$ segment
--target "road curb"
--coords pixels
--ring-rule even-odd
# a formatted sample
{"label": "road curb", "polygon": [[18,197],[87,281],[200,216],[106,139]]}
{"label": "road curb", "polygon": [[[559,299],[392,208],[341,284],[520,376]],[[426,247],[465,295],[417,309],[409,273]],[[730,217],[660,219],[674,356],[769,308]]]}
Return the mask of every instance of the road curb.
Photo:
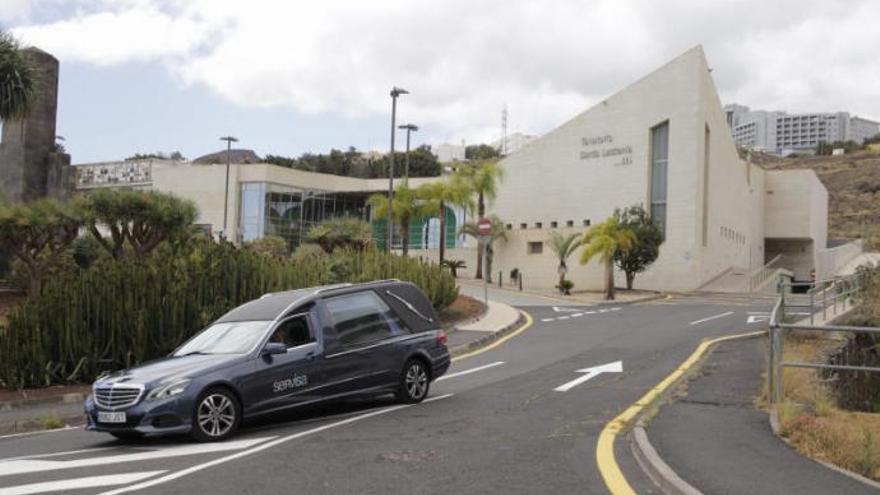
{"label": "road curb", "polygon": [[668,495],[702,495],[702,492],[698,490],[678,476],[663,460],[649,441],[645,428],[640,424],[635,426],[629,436],[631,449],[637,462],[642,469],[655,484],[660,487],[662,491]]}
{"label": "road curb", "polygon": [[455,347],[450,350],[450,356],[454,358],[469,354],[489,345],[502,338],[518,330],[528,323],[528,319],[522,311],[519,311],[519,316],[517,320],[498,331],[489,333],[482,337],[473,341]]}
{"label": "road curb", "polygon": [[796,451],[788,439],[781,435],[781,424],[776,409],[771,409],[769,413],[769,424],[774,435],[793,450],[799,455],[829,469],[856,481],[860,482],[872,488],[880,490],[880,483],[863,476],[857,473],[848,470],[827,462],[816,459],[812,457],[806,456]]}
{"label": "road curb", "polygon": [[0,402],[0,412],[24,409],[35,406],[84,402],[87,394],[79,392],[74,392],[50,397],[35,399],[22,399]]}
{"label": "road curb", "polygon": [[8,423],[0,423],[0,436],[39,432],[42,431],[52,431],[81,425],[85,424],[84,413],[75,414],[64,415],[56,418],[65,425],[59,428],[53,428],[49,429],[44,426],[42,419],[34,418],[18,420]]}
{"label": "road curb", "polygon": [[[608,423],[600,433],[596,449],[596,458],[599,471],[609,491],[614,495],[632,495],[636,493],[629,484],[619,466],[614,455],[614,440],[620,434],[625,432],[643,417],[645,410],[653,407],[666,396],[666,393],[686,378],[691,369],[700,362],[709,350],[717,344],[725,341],[766,335],[767,331],[756,331],[735,335],[719,337],[702,341],[694,352],[676,369],[657,385]],[[658,468],[657,473],[662,471]]]}

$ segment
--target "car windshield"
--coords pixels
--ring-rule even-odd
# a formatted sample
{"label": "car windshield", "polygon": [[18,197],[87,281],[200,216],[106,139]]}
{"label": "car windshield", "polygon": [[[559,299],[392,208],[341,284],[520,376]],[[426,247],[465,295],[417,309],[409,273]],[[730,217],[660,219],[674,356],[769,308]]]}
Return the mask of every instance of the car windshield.
{"label": "car windshield", "polygon": [[266,330],[271,323],[270,321],[238,321],[217,323],[204,330],[188,341],[175,352],[173,356],[181,356],[195,354],[243,354],[251,350],[264,335]]}

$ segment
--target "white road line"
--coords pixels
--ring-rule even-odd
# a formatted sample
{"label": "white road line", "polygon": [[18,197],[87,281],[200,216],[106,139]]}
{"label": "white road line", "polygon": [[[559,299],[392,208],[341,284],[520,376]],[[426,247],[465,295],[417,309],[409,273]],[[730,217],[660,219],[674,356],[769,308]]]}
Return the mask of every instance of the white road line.
{"label": "white road line", "polygon": [[567,320],[570,318],[567,316],[560,316],[562,317],[558,317],[557,320]]}
{"label": "white road line", "polygon": [[695,325],[701,323],[728,316],[734,314],[734,312],[733,311],[729,311],[724,313],[712,316],[691,322],[690,321],[690,325]]}
{"label": "white road line", "polygon": [[36,483],[2,488],[0,488],[0,495],[25,495],[81,489],[114,486],[137,482],[155,476],[165,473],[165,470],[155,471],[141,472],[111,475],[104,475],[87,477],[57,481]]}
{"label": "white road line", "polygon": [[[105,492],[98,495],[117,495],[152,487],[164,483],[175,480],[196,472],[218,465],[254,454],[286,442],[369,418],[411,407],[414,404],[404,404],[381,409],[293,434],[263,443],[250,449],[233,454],[185,469],[151,480],[125,487]],[[431,402],[452,397],[452,393],[424,400],[427,402]]]}
{"label": "white road line", "polygon": [[540,320],[543,322],[550,322],[555,321],[555,318],[544,318]]}
{"label": "white road line", "polygon": [[585,311],[583,314],[587,315],[592,314],[596,314],[596,311]]}
{"label": "white road line", "polygon": [[0,477],[5,476],[75,468],[99,466],[129,462],[147,461],[157,459],[172,457],[178,457],[234,450],[242,450],[278,437],[275,436],[208,444],[185,445],[136,453],[104,456],[63,461],[21,459],[0,463]]}
{"label": "white road line", "polygon": [[27,459],[35,459],[71,455],[116,449],[119,447],[102,447],[98,448],[93,448],[51,453],[32,455],[27,455],[9,458],[0,459],[0,464],[14,460]]}
{"label": "white road line", "polygon": [[489,364],[465,370],[441,376],[435,381],[440,381],[448,379],[466,375],[477,372],[494,367],[504,364],[504,361],[498,361]]}
{"label": "white road line", "polygon": [[575,313],[571,315],[574,319],[575,318],[583,316],[583,313]]}
{"label": "white road line", "polygon": [[11,434],[0,436],[0,439],[12,438],[52,433],[64,432],[72,430],[81,429],[81,426],[69,427],[71,426],[65,426],[67,427],[57,429],[28,432],[21,433]]}

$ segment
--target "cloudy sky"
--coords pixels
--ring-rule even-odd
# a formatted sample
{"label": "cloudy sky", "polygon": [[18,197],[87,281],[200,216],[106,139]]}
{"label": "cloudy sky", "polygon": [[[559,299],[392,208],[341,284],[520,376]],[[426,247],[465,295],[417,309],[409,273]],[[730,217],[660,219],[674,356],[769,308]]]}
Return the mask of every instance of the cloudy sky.
{"label": "cloudy sky", "polygon": [[696,44],[703,44],[723,101],[796,112],[841,110],[880,119],[880,2],[873,0],[663,0],[369,0],[0,0],[0,27],[10,30],[24,42],[53,53],[61,62],[58,133],[64,136],[75,163],[123,158],[135,152],[179,150],[191,158],[219,148],[218,136],[232,134],[256,152],[293,155],[354,146],[360,149],[388,149],[391,87],[397,85],[412,91],[400,101],[398,118],[422,126],[415,143],[486,142],[499,137],[501,107],[508,106],[510,132],[543,133]]}

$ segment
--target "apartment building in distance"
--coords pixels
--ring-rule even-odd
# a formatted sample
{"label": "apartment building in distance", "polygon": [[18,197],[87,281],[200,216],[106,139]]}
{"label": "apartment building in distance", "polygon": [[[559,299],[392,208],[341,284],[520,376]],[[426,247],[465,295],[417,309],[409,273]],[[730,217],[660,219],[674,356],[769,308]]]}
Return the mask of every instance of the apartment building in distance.
{"label": "apartment building in distance", "polygon": [[747,106],[736,104],[729,104],[724,107],[725,117],[735,142],[738,146],[780,155],[785,155],[795,152],[809,152],[814,150],[819,143],[832,143],[838,141],[853,141],[860,143],[880,132],[880,123],[863,117],[853,116],[846,112],[814,113],[791,114],[781,111],[752,110]]}

